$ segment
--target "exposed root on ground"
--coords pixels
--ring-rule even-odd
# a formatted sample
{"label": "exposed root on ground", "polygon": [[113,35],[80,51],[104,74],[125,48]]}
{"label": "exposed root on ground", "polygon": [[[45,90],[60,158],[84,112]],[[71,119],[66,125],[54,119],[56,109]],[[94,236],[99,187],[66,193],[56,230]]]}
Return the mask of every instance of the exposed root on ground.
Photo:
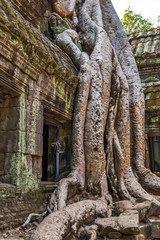
{"label": "exposed root on ground", "polygon": [[[76,236],[80,227],[81,226],[85,224],[86,225],[90,223],[98,216],[104,217],[107,216],[108,212],[108,207],[107,203],[101,200],[85,200],[67,206],[67,207],[63,208],[58,211],[54,212],[45,218],[43,222],[36,230],[34,234],[34,240],[62,240],[70,238],[68,237]],[[42,233],[46,233],[45,235]]]}

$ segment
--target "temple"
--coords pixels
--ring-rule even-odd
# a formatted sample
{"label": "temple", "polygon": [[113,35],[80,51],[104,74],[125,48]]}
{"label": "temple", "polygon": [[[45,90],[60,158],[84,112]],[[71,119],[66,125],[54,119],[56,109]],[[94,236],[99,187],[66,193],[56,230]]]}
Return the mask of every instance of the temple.
{"label": "temple", "polygon": [[[42,212],[46,205],[48,197],[55,187],[57,182],[63,177],[67,176],[70,171],[71,164],[71,139],[73,107],[77,84],[78,84],[78,71],[70,59],[55,43],[55,35],[70,27],[70,23],[64,19],[52,13],[52,1],[26,0],[22,2],[18,0],[14,1],[1,0],[0,5],[0,207],[0,229],[10,228],[24,222],[25,219],[30,212]],[[158,175],[160,174],[160,64],[160,27],[152,30],[130,34],[129,40],[135,56],[141,79],[145,97],[146,109],[146,166]],[[25,9],[29,9],[28,13]]]}

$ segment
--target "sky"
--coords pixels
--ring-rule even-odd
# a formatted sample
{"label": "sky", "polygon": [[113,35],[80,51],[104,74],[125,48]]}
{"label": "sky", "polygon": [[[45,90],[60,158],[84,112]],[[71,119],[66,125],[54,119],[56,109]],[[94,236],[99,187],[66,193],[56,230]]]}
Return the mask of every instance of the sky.
{"label": "sky", "polygon": [[117,13],[120,19],[123,17],[124,11],[125,10],[130,6],[133,11],[138,14],[140,13],[143,17],[156,22],[154,25],[154,27],[157,27],[157,23],[158,17],[160,14],[160,0],[112,0],[112,2]]}

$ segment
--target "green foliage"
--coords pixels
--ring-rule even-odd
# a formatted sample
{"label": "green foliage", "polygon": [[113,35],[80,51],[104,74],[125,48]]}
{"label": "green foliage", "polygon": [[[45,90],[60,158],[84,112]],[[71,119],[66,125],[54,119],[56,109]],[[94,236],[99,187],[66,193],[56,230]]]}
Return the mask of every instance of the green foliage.
{"label": "green foliage", "polygon": [[159,14],[157,22],[159,26],[160,24],[160,16]]}
{"label": "green foliage", "polygon": [[130,6],[127,7],[129,8],[125,10],[123,17],[121,20],[123,26],[126,33],[129,34],[133,32],[143,31],[144,30],[148,30],[152,28],[153,27],[153,23],[149,20],[144,18],[143,17],[141,14],[137,14],[132,11]]}

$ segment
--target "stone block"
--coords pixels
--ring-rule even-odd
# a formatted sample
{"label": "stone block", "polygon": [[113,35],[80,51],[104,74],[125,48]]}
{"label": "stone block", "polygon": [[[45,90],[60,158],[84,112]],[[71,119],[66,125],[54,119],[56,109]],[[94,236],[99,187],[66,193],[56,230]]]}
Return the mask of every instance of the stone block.
{"label": "stone block", "polygon": [[33,164],[33,173],[36,177],[37,176],[38,179],[41,179],[42,177],[42,157],[36,156],[32,156],[33,162],[32,160]]}
{"label": "stone block", "polygon": [[118,218],[116,217],[112,217],[108,218],[97,218],[95,221],[95,223],[98,227],[100,231],[100,235],[102,236],[106,236],[107,235],[111,232],[120,232],[120,229],[117,223]]}
{"label": "stone block", "polygon": [[18,147],[19,135],[19,131],[0,131],[0,139],[1,137],[0,146],[0,152],[9,153],[14,152],[18,152]]}
{"label": "stone block", "polygon": [[[119,240],[147,240],[141,237],[143,236],[137,235],[123,235],[123,237],[119,238],[118,239]],[[106,238],[106,240],[118,240],[116,239],[118,238]]]}
{"label": "stone block", "polygon": [[152,238],[160,239],[160,220],[154,220],[156,221],[152,221],[151,230],[152,228],[152,236],[151,234]]}
{"label": "stone block", "polygon": [[118,215],[122,213],[126,210],[132,209],[133,207],[133,203],[132,205],[131,201],[127,200],[123,200],[121,201],[115,202],[114,205],[115,211],[117,215],[118,213]]}
{"label": "stone block", "polygon": [[139,213],[139,221],[142,222],[146,222],[147,216],[151,208],[151,202],[149,201],[143,201],[145,202],[135,204],[135,206],[131,209],[134,209],[138,211]]}
{"label": "stone block", "polygon": [[[10,108],[19,106],[19,96],[15,96],[17,95],[15,94],[16,95],[11,97],[7,98],[6,99],[3,103],[0,104],[0,108],[1,107],[5,108],[10,107]],[[7,87],[5,90],[7,91]],[[14,95],[13,92],[11,93]]]}
{"label": "stone block", "polygon": [[0,129],[1,131],[18,130],[20,127],[20,115],[19,108],[15,107],[9,107],[7,108],[0,108]]}
{"label": "stone block", "polygon": [[36,118],[36,133],[41,134],[43,134],[43,106],[41,105],[40,104]]}
{"label": "stone block", "polygon": [[27,152],[26,153],[27,149],[27,132],[23,131],[19,131],[19,145],[18,143],[19,147],[19,152],[22,153],[26,154]]}
{"label": "stone block", "polygon": [[141,234],[139,235],[138,236],[138,240],[145,240],[149,238],[147,238],[142,234]]}
{"label": "stone block", "polygon": [[36,134],[35,139],[36,142],[35,147],[35,155],[40,156],[42,156],[43,152],[43,136],[40,134]]}
{"label": "stone block", "polygon": [[0,171],[4,171],[4,164],[5,162],[4,153],[0,153]]}
{"label": "stone block", "polygon": [[30,155],[25,155],[26,161],[29,169],[32,169],[33,164],[32,161],[32,156]]}
{"label": "stone block", "polygon": [[38,99],[34,99],[34,102],[32,98],[33,97],[34,91],[33,92],[31,96],[30,96],[31,98],[29,102],[28,103],[26,121],[26,127],[28,131],[32,131],[37,133],[39,134],[43,134],[43,107]]}
{"label": "stone block", "polygon": [[140,233],[145,236],[145,239],[149,239],[149,238],[151,235],[151,224],[142,224],[144,225],[140,225]]}
{"label": "stone block", "polygon": [[119,217],[118,218],[118,224],[121,229],[121,232],[124,234],[130,234],[128,235],[134,234],[138,234],[140,230],[139,227],[139,215],[137,210],[126,210],[125,212],[121,213]]}
{"label": "stone block", "polygon": [[110,238],[115,239],[120,239],[122,237],[122,233],[118,232],[110,232],[106,235]]}
{"label": "stone block", "polygon": [[43,136],[41,134],[37,134],[37,133],[30,131],[32,132],[28,132],[27,135],[27,146],[26,153],[33,155],[40,156],[42,156],[43,150]]}
{"label": "stone block", "polygon": [[5,174],[7,174],[11,166],[11,163],[12,157],[14,153],[5,153],[5,163],[4,170]]}

